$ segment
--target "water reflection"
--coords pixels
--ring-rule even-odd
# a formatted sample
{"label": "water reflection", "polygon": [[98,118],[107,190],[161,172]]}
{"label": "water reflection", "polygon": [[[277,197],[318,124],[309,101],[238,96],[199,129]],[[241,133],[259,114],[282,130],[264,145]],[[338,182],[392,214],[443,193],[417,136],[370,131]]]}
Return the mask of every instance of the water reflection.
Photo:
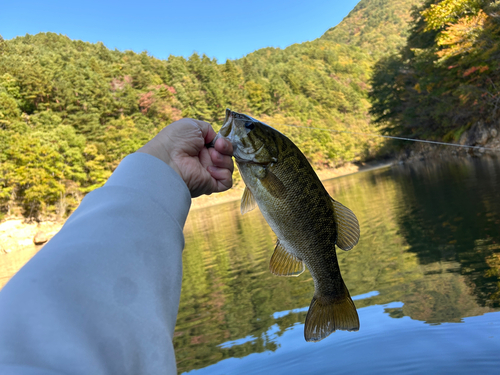
{"label": "water reflection", "polygon": [[[394,302],[389,304],[369,306],[358,310],[360,320],[364,322],[363,332],[337,332],[323,343],[303,345],[303,325],[299,324],[289,327],[276,341],[280,349],[272,353],[256,353],[240,358],[228,358],[207,367],[188,372],[193,375],[216,374],[384,374],[390,373],[405,374],[472,374],[476,373],[489,374],[498,374],[498,336],[500,332],[500,324],[491,325],[492,315],[496,315],[496,322],[500,321],[500,313],[490,314],[465,319],[465,324],[444,323],[438,326],[431,326],[408,317],[393,320],[385,310],[398,309],[404,304],[400,302]],[[471,345],[471,341],[476,344],[481,343],[483,345]]]}
{"label": "water reflection", "polygon": [[[338,252],[339,262],[345,282],[353,296],[359,296],[355,302],[360,316],[361,327],[359,333],[337,332],[318,344],[304,343],[303,325],[314,288],[308,271],[297,278],[280,278],[269,273],[268,263],[274,247],[275,237],[258,210],[242,216],[237,202],[191,212],[185,230],[184,281],[174,343],[180,372],[204,368],[206,373],[257,373],[258,366],[250,365],[257,353],[274,354],[273,372],[307,372],[305,368],[315,368],[315,373],[354,372],[351,361],[362,351],[365,357],[381,353],[373,367],[382,369],[402,352],[401,346],[414,351],[395,367],[402,371],[421,369],[423,356],[434,357],[435,344],[427,343],[431,338],[443,345],[448,342],[449,355],[460,352],[452,341],[462,334],[479,347],[486,345],[500,351],[499,313],[480,315],[499,310],[500,233],[500,165],[498,161],[482,159],[394,167],[353,175],[328,181],[325,185],[333,197],[354,211],[359,219],[362,232],[359,244],[351,252]],[[487,320],[495,321],[493,339],[478,338],[474,331],[482,328]],[[327,350],[339,351],[339,345],[348,357],[335,356],[335,366]],[[473,349],[463,360],[479,354]],[[317,355],[307,357],[311,352],[324,354],[323,360]],[[421,345],[407,343],[410,337]],[[496,359],[492,362],[498,367],[500,361]],[[356,351],[349,354],[347,348]]]}

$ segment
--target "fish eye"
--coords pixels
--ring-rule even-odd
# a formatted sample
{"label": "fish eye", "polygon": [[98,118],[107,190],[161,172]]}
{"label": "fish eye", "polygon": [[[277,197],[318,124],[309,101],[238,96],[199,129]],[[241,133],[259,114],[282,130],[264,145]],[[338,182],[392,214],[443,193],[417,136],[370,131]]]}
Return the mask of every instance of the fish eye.
{"label": "fish eye", "polygon": [[245,125],[244,125],[246,129],[253,130],[255,126],[255,124],[253,122],[249,121],[245,122]]}

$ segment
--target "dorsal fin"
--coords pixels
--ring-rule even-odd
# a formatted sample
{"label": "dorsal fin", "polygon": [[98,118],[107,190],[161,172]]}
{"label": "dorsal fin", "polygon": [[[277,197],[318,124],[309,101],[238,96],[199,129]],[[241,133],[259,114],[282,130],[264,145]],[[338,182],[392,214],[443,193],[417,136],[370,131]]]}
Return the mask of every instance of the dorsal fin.
{"label": "dorsal fin", "polygon": [[274,274],[278,276],[298,276],[305,271],[304,262],[297,257],[286,250],[280,243],[278,238],[274,252],[271,258],[270,265],[270,271]]}
{"label": "dorsal fin", "polygon": [[335,221],[337,226],[337,236],[336,245],[341,249],[346,251],[352,249],[358,242],[360,235],[360,230],[358,221],[354,213],[348,208],[344,206],[340,203],[332,199],[334,210]]}
{"label": "dorsal fin", "polygon": [[253,195],[250,190],[246,187],[245,187],[242,198],[241,203],[241,214],[244,214],[254,209],[257,205],[256,201]]}

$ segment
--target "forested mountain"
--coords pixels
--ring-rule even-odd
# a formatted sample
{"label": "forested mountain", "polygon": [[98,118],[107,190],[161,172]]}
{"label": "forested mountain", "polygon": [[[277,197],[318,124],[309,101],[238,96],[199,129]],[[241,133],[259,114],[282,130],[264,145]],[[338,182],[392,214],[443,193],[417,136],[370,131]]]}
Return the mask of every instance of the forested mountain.
{"label": "forested mountain", "polygon": [[379,58],[385,54],[392,53],[398,48],[402,46],[405,40],[402,36],[408,27],[408,24],[411,20],[411,8],[421,4],[422,0],[374,0],[372,1],[360,1],[353,10],[339,25],[328,30],[320,39],[339,43],[348,44],[360,47],[376,58]]}
{"label": "forested mountain", "polygon": [[384,126],[386,131],[395,134],[415,135],[425,138],[443,139],[449,141],[459,139],[463,132],[474,126],[493,128],[499,126],[500,107],[500,1],[482,0],[427,0],[421,7],[413,12],[411,31],[406,44],[396,53],[383,58],[376,64],[372,84],[373,89],[370,96],[373,106],[371,111]]}
{"label": "forested mountain", "polygon": [[405,21],[415,0],[362,0],[344,21],[316,40],[282,49],[264,48],[239,59],[220,64],[214,59],[194,54],[188,59],[172,56],[162,61],[141,52],[109,50],[101,43],[91,44],[51,33],[44,33],[0,41],[0,214],[20,212],[32,218],[53,213],[63,217],[76,207],[84,194],[103,184],[122,158],[137,149],[170,122],[183,117],[192,117],[212,122],[216,128],[221,125],[225,107],[250,114],[274,126],[294,140],[314,165],[319,168],[367,158],[377,150],[377,141],[351,134],[287,127],[283,125],[295,125],[353,132],[376,132],[369,120],[368,85],[372,67],[376,60],[404,43],[406,32]]}

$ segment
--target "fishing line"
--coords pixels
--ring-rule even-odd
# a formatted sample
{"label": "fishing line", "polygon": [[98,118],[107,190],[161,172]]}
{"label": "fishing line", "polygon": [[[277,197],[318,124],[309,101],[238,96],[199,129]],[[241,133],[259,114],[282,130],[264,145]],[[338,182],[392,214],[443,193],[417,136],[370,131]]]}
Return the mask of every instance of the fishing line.
{"label": "fishing line", "polygon": [[356,135],[363,135],[373,137],[378,137],[392,139],[409,141],[449,146],[453,146],[461,148],[478,149],[488,150],[493,151],[500,151],[500,149],[496,148],[492,148],[480,146],[473,146],[450,143],[434,141],[415,139],[403,137],[390,136],[377,134],[368,133],[364,133],[344,131],[337,130],[324,128],[309,127],[294,125],[287,124],[283,126],[286,126],[307,129],[326,131],[351,134]]}

